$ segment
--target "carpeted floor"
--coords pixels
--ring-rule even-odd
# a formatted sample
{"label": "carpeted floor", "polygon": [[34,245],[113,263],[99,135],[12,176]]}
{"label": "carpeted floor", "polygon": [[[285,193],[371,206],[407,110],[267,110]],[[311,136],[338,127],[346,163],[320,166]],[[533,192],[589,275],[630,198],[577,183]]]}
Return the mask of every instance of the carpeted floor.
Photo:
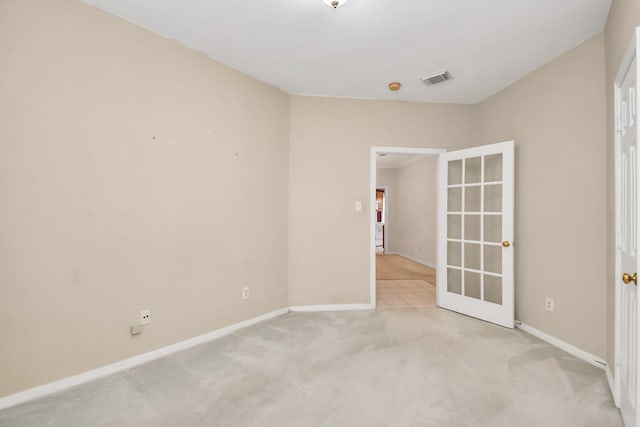
{"label": "carpeted floor", "polygon": [[621,418],[612,401],[603,371],[573,357],[519,330],[510,330],[433,307],[418,309],[320,313],[291,313],[140,367],[55,395],[0,411],[0,426],[258,426],[263,427],[276,426],[495,426],[516,427],[539,426],[586,426],[611,427],[622,426]]}

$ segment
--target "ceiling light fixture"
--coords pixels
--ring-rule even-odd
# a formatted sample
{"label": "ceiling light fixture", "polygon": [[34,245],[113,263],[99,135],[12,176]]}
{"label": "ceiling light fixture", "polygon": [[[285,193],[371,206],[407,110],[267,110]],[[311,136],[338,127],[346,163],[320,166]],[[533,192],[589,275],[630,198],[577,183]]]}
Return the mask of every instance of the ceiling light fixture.
{"label": "ceiling light fixture", "polygon": [[401,87],[401,83],[399,82],[392,82],[388,84],[388,86],[389,90],[394,91],[398,91]]}
{"label": "ceiling light fixture", "polygon": [[325,4],[335,9],[345,4],[348,0],[322,0]]}

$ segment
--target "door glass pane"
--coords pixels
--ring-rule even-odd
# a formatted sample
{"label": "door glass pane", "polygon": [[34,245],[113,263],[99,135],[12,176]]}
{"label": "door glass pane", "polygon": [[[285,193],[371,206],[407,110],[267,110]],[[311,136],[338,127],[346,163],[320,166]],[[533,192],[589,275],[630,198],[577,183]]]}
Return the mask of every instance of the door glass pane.
{"label": "door glass pane", "polygon": [[480,270],[480,244],[470,243],[464,243],[464,264],[465,268],[475,269],[476,270]]}
{"label": "door glass pane", "polygon": [[462,239],[461,232],[461,227],[462,215],[447,215],[447,237],[453,239]]}
{"label": "door glass pane", "polygon": [[449,241],[447,244],[447,264],[453,266],[462,267],[461,252],[461,243],[457,242],[453,242]]}
{"label": "door glass pane", "polygon": [[478,299],[482,298],[481,297],[481,293],[480,274],[473,272],[465,271],[464,276],[465,283],[464,288],[464,295],[470,297]]}
{"label": "door glass pane", "polygon": [[488,275],[484,275],[484,301],[491,302],[497,304],[502,305],[502,281],[501,277],[490,276]]}
{"label": "door glass pane", "polygon": [[476,157],[474,158],[470,158],[465,160],[465,183],[481,183],[481,163],[482,157]]}
{"label": "door glass pane", "polygon": [[475,186],[473,187],[465,187],[465,212],[479,212],[481,207],[481,186]]}
{"label": "door glass pane", "polygon": [[452,293],[461,294],[462,285],[461,282],[461,271],[456,269],[448,268],[447,271],[447,291]]}
{"label": "door glass pane", "polygon": [[480,241],[480,230],[481,232],[480,223],[481,218],[480,215],[465,215],[464,219],[465,229],[464,227],[465,240],[469,240]]}
{"label": "door glass pane", "polygon": [[462,184],[462,160],[456,160],[448,162],[448,185],[457,185]]}
{"label": "door glass pane", "polygon": [[502,253],[503,249],[502,246],[484,246],[484,271],[487,271],[495,273],[502,273]]}
{"label": "door glass pane", "polygon": [[448,212],[460,212],[462,209],[462,188],[448,188]]}
{"label": "door glass pane", "polygon": [[501,215],[486,215],[483,217],[484,225],[484,241],[489,242],[502,242],[502,219]]}
{"label": "door glass pane", "polygon": [[485,212],[500,212],[502,209],[502,185],[486,185],[484,188],[484,208]]}
{"label": "door glass pane", "polygon": [[496,154],[494,155],[490,155],[485,157],[485,173],[484,182],[501,181],[502,179],[502,154]]}

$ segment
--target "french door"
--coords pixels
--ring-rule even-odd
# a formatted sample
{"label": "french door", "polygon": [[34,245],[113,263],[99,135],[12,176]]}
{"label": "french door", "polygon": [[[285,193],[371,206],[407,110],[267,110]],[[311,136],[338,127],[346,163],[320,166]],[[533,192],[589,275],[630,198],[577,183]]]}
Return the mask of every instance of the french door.
{"label": "french door", "polygon": [[439,156],[438,196],[439,206],[437,281],[438,306],[510,328],[514,326],[514,142],[510,141],[501,143],[444,153]]}

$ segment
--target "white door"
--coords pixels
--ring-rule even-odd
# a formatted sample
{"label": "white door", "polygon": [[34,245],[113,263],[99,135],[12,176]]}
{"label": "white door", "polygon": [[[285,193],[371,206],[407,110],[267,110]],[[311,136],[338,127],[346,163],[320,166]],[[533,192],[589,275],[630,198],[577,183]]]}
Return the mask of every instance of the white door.
{"label": "white door", "polygon": [[638,102],[636,93],[638,69],[634,53],[630,66],[626,65],[622,71],[621,84],[616,84],[616,191],[617,197],[616,222],[616,256],[618,276],[616,282],[616,377],[618,394],[618,401],[625,425],[629,427],[640,426],[638,418],[638,342],[637,338],[638,328],[637,274],[638,270],[638,221],[637,198],[638,194],[637,153],[638,130],[637,121]]}
{"label": "white door", "polygon": [[439,208],[437,282],[437,303],[441,307],[511,328],[514,326],[514,142],[501,143],[444,153],[439,156],[438,196]]}

